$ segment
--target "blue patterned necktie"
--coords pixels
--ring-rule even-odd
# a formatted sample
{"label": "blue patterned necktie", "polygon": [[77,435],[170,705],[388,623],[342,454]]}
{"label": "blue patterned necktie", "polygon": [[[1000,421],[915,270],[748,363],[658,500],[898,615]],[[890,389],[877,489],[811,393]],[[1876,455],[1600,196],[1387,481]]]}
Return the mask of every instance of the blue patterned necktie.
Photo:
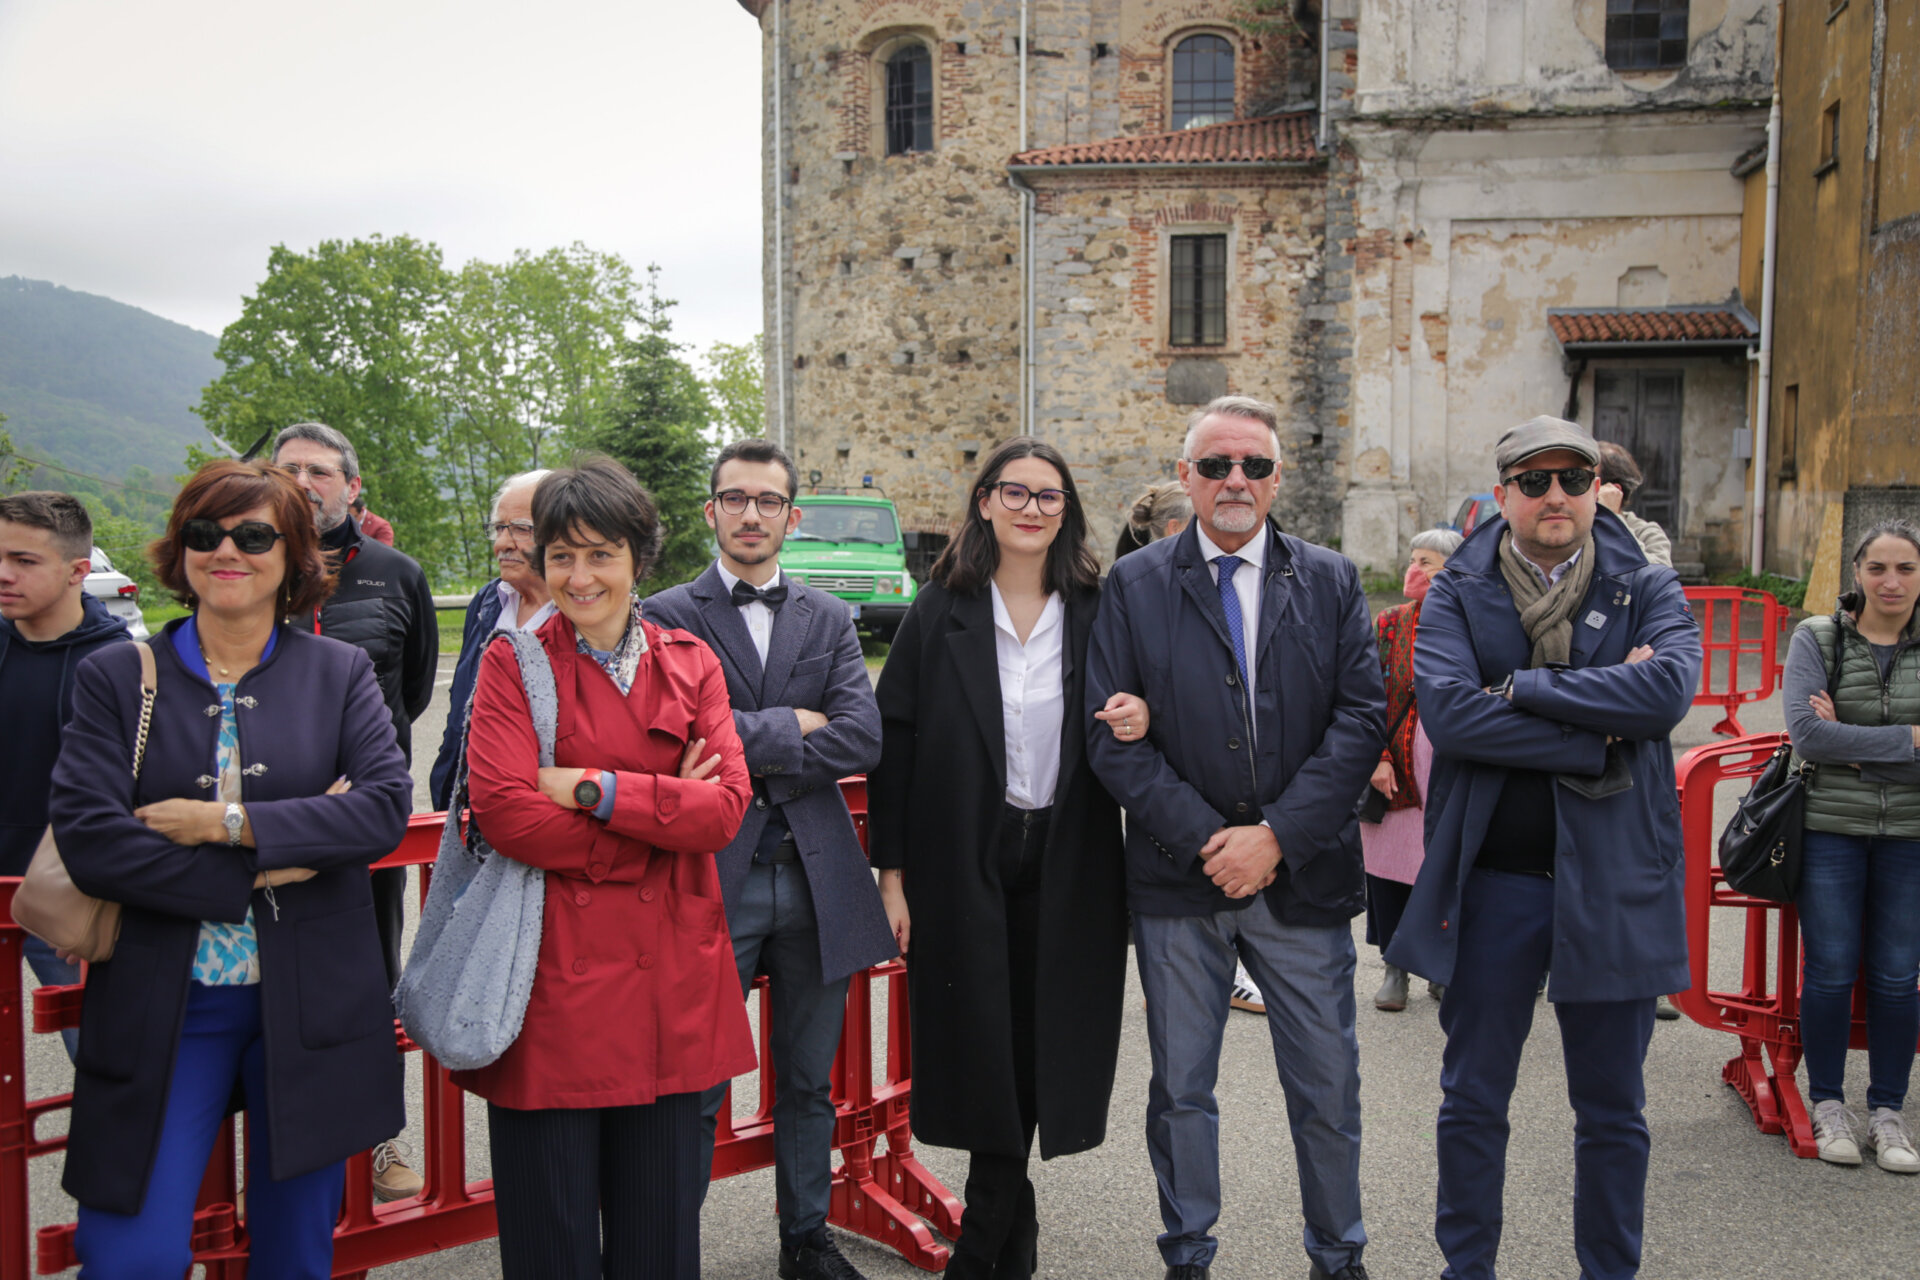
{"label": "blue patterned necktie", "polygon": [[1243,685],[1250,689],[1245,651],[1243,622],[1240,599],[1233,585],[1234,574],[1243,563],[1241,558],[1231,555],[1221,555],[1214,560],[1218,573],[1217,584],[1230,638]]}

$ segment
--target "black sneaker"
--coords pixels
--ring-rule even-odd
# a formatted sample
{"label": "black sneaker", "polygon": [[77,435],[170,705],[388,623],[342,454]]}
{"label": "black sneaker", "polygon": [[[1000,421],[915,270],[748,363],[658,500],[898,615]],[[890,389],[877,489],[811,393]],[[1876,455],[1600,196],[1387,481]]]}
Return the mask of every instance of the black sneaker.
{"label": "black sneaker", "polygon": [[1169,1265],[1166,1270],[1164,1280],[1208,1280],[1209,1266],[1197,1264]]}
{"label": "black sneaker", "polygon": [[1365,1266],[1357,1261],[1348,1264],[1336,1272],[1329,1273],[1310,1259],[1309,1280],[1370,1280]]}
{"label": "black sneaker", "polygon": [[796,1246],[791,1247],[782,1243],[777,1273],[782,1280],[865,1280],[861,1273],[840,1253],[829,1232],[823,1226]]}

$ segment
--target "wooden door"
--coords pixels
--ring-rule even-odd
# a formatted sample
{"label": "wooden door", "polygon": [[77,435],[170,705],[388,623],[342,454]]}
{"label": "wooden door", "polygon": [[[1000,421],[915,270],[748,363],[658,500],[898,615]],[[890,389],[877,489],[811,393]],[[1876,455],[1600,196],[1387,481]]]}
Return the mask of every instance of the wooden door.
{"label": "wooden door", "polygon": [[1683,390],[1681,370],[1599,369],[1595,371],[1595,438],[1619,444],[1633,456],[1643,474],[1643,484],[1632,500],[1631,509],[1674,535],[1678,525],[1681,414]]}

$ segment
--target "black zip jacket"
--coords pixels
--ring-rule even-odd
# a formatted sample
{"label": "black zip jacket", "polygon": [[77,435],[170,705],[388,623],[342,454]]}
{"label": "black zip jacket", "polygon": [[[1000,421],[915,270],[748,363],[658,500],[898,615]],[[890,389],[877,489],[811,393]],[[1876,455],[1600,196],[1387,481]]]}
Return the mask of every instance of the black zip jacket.
{"label": "black zip jacket", "polygon": [[339,578],[337,589],[303,627],[357,647],[368,653],[384,700],[389,709],[403,754],[411,761],[411,725],[431,702],[437,668],[439,633],[431,592],[422,569],[411,557],[372,539],[363,537],[350,514],[343,524],[321,538],[327,553],[338,558]]}

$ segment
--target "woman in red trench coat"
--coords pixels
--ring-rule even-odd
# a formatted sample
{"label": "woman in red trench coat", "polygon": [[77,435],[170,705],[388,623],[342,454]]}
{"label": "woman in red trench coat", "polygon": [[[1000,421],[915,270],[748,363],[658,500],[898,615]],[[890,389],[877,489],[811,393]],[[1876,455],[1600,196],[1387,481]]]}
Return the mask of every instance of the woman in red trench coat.
{"label": "woman in red trench coat", "polygon": [[510,645],[496,644],[482,658],[468,738],[471,813],[497,851],[547,872],[541,948],[524,1025],[513,1045],[491,1066],[454,1076],[458,1085],[487,1099],[504,1276],[695,1278],[699,1272],[698,1214],[707,1172],[699,1167],[700,1091],[756,1067],[713,856],[739,828],[751,790],[719,663],[700,640],[641,621],[633,589],[657,555],[661,528],[652,502],[624,467],[598,458],[543,478],[532,501],[536,546],[559,613],[537,632],[553,666],[559,705],[553,767],[541,769],[529,702]]}

